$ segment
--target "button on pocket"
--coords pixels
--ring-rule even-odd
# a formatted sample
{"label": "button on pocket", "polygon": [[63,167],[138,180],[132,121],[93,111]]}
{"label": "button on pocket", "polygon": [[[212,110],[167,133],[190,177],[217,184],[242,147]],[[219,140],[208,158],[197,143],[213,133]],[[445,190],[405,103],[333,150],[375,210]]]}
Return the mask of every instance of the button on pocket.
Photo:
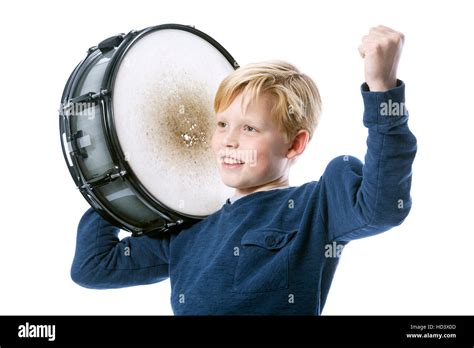
{"label": "button on pocket", "polygon": [[286,231],[279,229],[261,229],[257,230],[251,230],[244,234],[241,240],[241,248],[234,277],[233,292],[245,293],[254,292],[265,292],[288,288],[289,284],[289,245],[292,238],[297,232],[296,230]]}
{"label": "button on pocket", "polygon": [[276,241],[274,237],[269,235],[265,237],[266,246],[269,247],[273,247],[276,243]]}

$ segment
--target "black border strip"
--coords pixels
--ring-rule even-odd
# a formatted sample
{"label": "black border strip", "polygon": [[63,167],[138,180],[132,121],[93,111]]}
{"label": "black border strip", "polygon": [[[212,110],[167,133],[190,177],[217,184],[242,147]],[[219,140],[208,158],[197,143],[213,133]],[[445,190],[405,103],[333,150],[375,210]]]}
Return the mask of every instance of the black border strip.
{"label": "black border strip", "polygon": [[[368,316],[274,317],[236,316],[220,317],[214,316],[202,317],[138,316],[2,316],[0,320],[0,347],[5,348],[17,345],[32,345],[36,346],[74,344],[107,344],[136,346],[146,344],[227,344],[231,343],[246,344],[286,344],[291,345],[308,343],[313,344],[345,345],[364,344],[378,344],[430,346],[441,345],[474,347],[474,316]],[[27,323],[39,325],[55,325],[55,339],[52,343],[46,338],[18,338],[19,326]],[[407,334],[426,333],[456,334],[456,338],[407,338]],[[413,329],[411,325],[433,325],[432,329]]]}

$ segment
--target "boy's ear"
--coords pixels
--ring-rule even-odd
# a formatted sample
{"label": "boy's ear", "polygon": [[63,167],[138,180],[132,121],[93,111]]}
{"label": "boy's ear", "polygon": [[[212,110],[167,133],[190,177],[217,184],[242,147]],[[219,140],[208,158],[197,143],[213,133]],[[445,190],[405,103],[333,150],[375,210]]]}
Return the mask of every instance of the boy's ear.
{"label": "boy's ear", "polygon": [[304,129],[300,129],[294,136],[289,145],[289,147],[286,156],[288,159],[292,159],[303,153],[309,141],[309,132]]}

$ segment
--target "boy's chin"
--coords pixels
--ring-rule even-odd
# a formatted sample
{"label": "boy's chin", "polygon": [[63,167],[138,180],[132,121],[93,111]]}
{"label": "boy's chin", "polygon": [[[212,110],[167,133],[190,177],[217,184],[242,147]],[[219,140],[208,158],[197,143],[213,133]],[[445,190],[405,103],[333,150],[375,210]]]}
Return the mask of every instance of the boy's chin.
{"label": "boy's chin", "polygon": [[235,190],[235,194],[240,195],[245,193],[246,194],[250,193],[258,189],[259,185],[252,185],[252,183],[245,183],[245,184],[241,182],[223,181],[224,185]]}
{"label": "boy's chin", "polygon": [[222,180],[222,177],[221,179],[223,184],[228,187],[231,188],[235,189],[239,189],[240,187],[241,186],[237,183],[235,183],[231,181],[226,180]]}
{"label": "boy's chin", "polygon": [[242,182],[234,180],[231,180],[221,177],[221,180],[225,186],[238,190],[240,189],[244,189],[249,187],[248,185],[244,185]]}

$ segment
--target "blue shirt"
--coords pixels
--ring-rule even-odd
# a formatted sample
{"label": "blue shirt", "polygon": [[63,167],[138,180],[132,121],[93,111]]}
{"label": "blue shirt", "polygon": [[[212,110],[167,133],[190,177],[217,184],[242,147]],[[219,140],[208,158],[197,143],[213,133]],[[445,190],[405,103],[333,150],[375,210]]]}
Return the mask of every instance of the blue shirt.
{"label": "blue shirt", "polygon": [[118,235],[119,230],[90,208],[79,223],[75,256],[71,271],[72,280],[85,287],[103,289],[156,283],[170,277],[172,309],[176,315],[321,315],[342,249],[349,241],[383,232],[403,222],[411,208],[410,192],[413,162],[416,151],[416,139],[407,126],[408,114],[386,113],[394,110],[393,105],[404,105],[404,84],[399,80],[397,87],[385,92],[369,92],[366,83],[361,88],[364,104],[363,124],[368,128],[367,149],[365,164],[351,156],[340,156],[331,161],[318,181],[312,181],[300,186],[257,192],[241,197],[233,202],[227,201],[220,210],[179,233],[162,235],[158,237],[129,237],[119,240]]}

